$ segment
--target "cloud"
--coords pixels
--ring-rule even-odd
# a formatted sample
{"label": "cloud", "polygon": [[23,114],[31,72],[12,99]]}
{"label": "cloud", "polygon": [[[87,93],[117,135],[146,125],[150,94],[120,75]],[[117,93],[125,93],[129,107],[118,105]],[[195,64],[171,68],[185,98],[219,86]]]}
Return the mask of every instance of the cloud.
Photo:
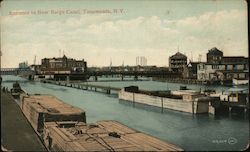
{"label": "cloud", "polygon": [[[108,66],[111,56],[114,64],[120,65],[124,59],[125,64],[134,65],[136,56],[144,56],[148,58],[148,63],[163,66],[167,66],[168,62],[168,57],[176,52],[179,45],[181,52],[185,53],[191,59],[191,52],[194,59],[197,59],[199,54],[203,54],[203,60],[205,60],[205,54],[210,48],[215,46],[223,50],[225,55],[243,55],[247,56],[248,45],[247,40],[247,11],[231,10],[229,11],[208,12],[198,16],[194,16],[176,20],[169,20],[155,16],[148,16],[150,17],[140,16],[126,19],[124,18],[113,19],[112,16],[102,15],[92,15],[72,16],[58,19],[36,18],[29,16],[3,16],[2,34],[3,38],[2,43],[2,48],[5,59],[3,61],[3,66],[16,66],[22,60],[27,60],[32,64],[35,53],[38,60],[45,57],[59,56],[58,49],[64,50],[68,56],[80,59],[85,58],[90,65]],[[13,63],[7,62],[10,59],[15,59]],[[16,54],[22,54],[19,56]]]}

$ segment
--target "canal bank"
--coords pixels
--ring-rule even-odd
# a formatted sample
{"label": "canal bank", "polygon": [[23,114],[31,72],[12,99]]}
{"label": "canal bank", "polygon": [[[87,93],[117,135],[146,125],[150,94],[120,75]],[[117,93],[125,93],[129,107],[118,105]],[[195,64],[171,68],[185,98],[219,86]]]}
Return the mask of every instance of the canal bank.
{"label": "canal bank", "polygon": [[47,151],[46,149],[33,129],[22,112],[20,108],[9,93],[7,93],[1,92],[1,145],[8,150],[15,151]]}
{"label": "canal bank", "polygon": [[206,83],[202,81],[198,81],[197,79],[188,79],[174,78],[165,78],[153,77],[152,80],[154,81],[165,82],[176,83],[191,84],[200,84],[198,85],[206,84]]}
{"label": "canal bank", "polygon": [[[116,120],[131,127],[139,131],[144,132],[179,146],[188,151],[225,151],[229,150],[233,151],[244,150],[249,140],[249,124],[248,119],[239,118],[233,115],[231,118],[227,117],[219,117],[215,118],[208,115],[198,115],[192,118],[192,115],[179,112],[175,112],[170,110],[165,110],[163,114],[158,110],[151,107],[150,108],[135,104],[134,107],[131,103],[116,99],[118,95],[110,94],[97,93],[93,91],[86,91],[68,87],[36,82],[28,82],[21,78],[12,76],[4,77],[3,85],[11,89],[12,83],[5,83],[6,80],[19,80],[21,86],[24,90],[33,94],[37,93],[53,95],[69,104],[83,109],[87,111],[88,122],[94,122],[105,119],[112,120]],[[181,84],[164,83],[149,81],[142,82],[140,81],[127,82],[99,82],[91,83],[105,86],[120,87],[131,85],[136,85],[146,90],[162,90],[169,89],[174,90],[179,88]],[[195,89],[203,88],[206,86],[191,85],[187,85],[188,88]],[[226,88],[217,86],[212,89],[222,90]],[[229,142],[227,141],[235,140],[237,142]]]}

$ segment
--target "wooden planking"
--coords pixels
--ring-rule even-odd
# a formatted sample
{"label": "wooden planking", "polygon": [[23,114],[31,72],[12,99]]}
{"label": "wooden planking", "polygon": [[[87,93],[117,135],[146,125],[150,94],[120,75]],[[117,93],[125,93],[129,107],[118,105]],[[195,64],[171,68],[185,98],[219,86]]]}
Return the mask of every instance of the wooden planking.
{"label": "wooden planking", "polygon": [[57,127],[52,127],[51,129],[50,127],[50,132],[52,139],[52,145],[56,145],[61,149],[65,151],[88,151],[77,142],[69,139],[64,133],[63,131],[62,133],[60,129],[64,129],[62,128],[58,129]]}
{"label": "wooden planking", "polygon": [[148,135],[141,133],[137,133],[133,134],[128,134],[124,136],[121,137],[127,141],[134,143],[139,146],[144,147],[144,150],[155,151],[182,151],[184,150],[180,148],[171,144],[160,140],[154,137],[152,137]]}
{"label": "wooden planking", "polygon": [[123,134],[134,133],[137,131],[135,130],[130,128],[116,121],[109,120],[105,120],[103,121],[99,121],[96,123],[104,127],[105,129],[106,130],[110,132],[118,132],[116,133]]}
{"label": "wooden planking", "polygon": [[30,95],[32,96],[27,96],[23,98],[24,101],[29,103],[30,104],[34,107],[41,109],[45,112],[50,112],[47,110],[51,109],[54,109],[60,113],[65,114],[72,114],[85,112],[82,109],[74,107],[68,104],[67,104],[53,96],[47,95]]}
{"label": "wooden planking", "polygon": [[66,130],[64,129],[66,128],[61,128],[59,129],[63,132],[61,133],[65,133],[63,134],[66,136],[71,140],[77,140],[77,138],[72,134]]}
{"label": "wooden planking", "polygon": [[103,146],[103,145],[95,141],[89,143],[85,141],[81,140],[82,141],[76,141],[80,143],[79,144],[83,147],[88,151],[101,151],[108,150],[107,146]]}
{"label": "wooden planking", "polygon": [[53,135],[51,134],[55,133],[58,134],[56,135],[66,141],[72,141],[68,138],[69,137],[65,135],[61,130],[61,128],[53,127],[49,129],[49,131],[51,135],[52,139],[53,137]]}
{"label": "wooden planking", "polygon": [[133,152],[138,151],[142,151],[144,150],[138,147],[134,146],[132,147],[128,147],[120,149],[116,149],[116,151],[132,151]]}
{"label": "wooden planking", "polygon": [[86,151],[88,150],[84,148],[79,142],[75,141],[73,141],[72,144],[73,149],[69,149],[66,151]]}

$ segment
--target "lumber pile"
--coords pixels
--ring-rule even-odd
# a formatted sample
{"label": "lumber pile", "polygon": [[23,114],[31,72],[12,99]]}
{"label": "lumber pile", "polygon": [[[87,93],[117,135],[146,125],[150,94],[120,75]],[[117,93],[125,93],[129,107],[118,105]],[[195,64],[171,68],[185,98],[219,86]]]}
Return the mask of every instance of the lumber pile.
{"label": "lumber pile", "polygon": [[53,96],[47,95],[30,95],[32,96],[26,95],[21,95],[21,99],[20,97],[21,103],[21,108],[24,114],[31,124],[35,131],[41,133],[43,129],[45,121],[46,122],[69,121],[73,121],[86,122],[86,118],[85,113],[82,109],[74,107],[68,104],[67,104]]}
{"label": "lumber pile", "polygon": [[[55,151],[182,151],[182,149],[178,147],[163,141],[130,128],[116,121],[99,121],[95,124],[88,124],[80,122],[70,122],[76,125],[73,127],[69,127],[65,126],[64,122],[52,123],[45,123],[45,134],[44,138],[45,144],[50,150]],[[65,124],[71,123],[67,121]],[[49,139],[51,140],[49,144]]]}

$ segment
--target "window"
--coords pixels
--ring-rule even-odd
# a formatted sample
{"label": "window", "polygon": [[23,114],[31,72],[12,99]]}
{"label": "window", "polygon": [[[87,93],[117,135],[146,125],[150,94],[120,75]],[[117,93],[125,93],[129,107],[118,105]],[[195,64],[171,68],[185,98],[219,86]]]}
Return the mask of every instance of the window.
{"label": "window", "polygon": [[233,68],[233,66],[231,65],[227,65],[227,70],[232,70]]}
{"label": "window", "polygon": [[239,76],[239,78],[245,78],[245,74],[244,73],[240,73]]}
{"label": "window", "polygon": [[199,71],[200,70],[204,69],[204,64],[201,64],[197,67],[199,67]]}

